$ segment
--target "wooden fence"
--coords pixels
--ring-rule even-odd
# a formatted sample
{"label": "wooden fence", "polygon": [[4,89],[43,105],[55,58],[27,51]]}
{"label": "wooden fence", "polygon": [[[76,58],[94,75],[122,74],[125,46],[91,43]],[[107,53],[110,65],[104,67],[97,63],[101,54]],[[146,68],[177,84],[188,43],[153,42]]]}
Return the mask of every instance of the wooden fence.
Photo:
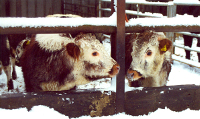
{"label": "wooden fence", "polygon": [[[124,92],[125,60],[125,32],[139,32],[147,29],[151,30],[160,31],[170,31],[174,32],[178,30],[181,31],[200,31],[200,25],[194,25],[192,24],[188,26],[182,25],[176,25],[168,24],[147,26],[138,24],[134,24],[134,19],[130,25],[125,27],[125,18],[120,16],[125,16],[125,0],[118,0],[117,15],[117,23],[113,25],[103,23],[99,25],[90,24],[90,20],[107,20],[104,18],[85,18],[87,22],[81,25],[77,20],[77,24],[73,26],[74,25],[60,24],[63,22],[70,22],[71,20],[76,21],[76,19],[72,18],[57,18],[61,22],[56,23],[56,26],[50,26],[46,24],[45,20],[49,21],[50,19],[29,18],[25,19],[21,18],[10,18],[14,21],[22,19],[25,20],[24,23],[19,24],[11,23],[7,26],[3,26],[3,18],[0,18],[0,34],[9,34],[32,33],[41,33],[80,32],[78,31],[95,32],[110,33],[115,37],[111,38],[112,42],[112,55],[114,59],[118,62],[121,67],[120,71],[116,78],[116,93],[111,91],[105,92],[103,93],[99,91],[91,90],[64,91],[58,92],[23,93],[11,94],[4,94],[0,95],[0,108],[15,109],[21,107],[26,107],[30,110],[32,106],[39,105],[45,105],[54,109],[70,117],[78,117],[84,115],[99,116],[106,115],[110,115],[121,112],[124,112],[128,114],[138,116],[136,115],[148,114],[148,112],[152,112],[159,108],[163,108],[167,107],[174,111],[181,111],[189,107],[192,110],[200,110],[200,86],[191,85],[179,86],[168,86],[153,88],[143,88],[143,90],[136,90],[128,92]],[[37,23],[33,26],[27,23],[31,21]],[[152,18],[155,22],[161,20],[161,18]],[[37,25],[42,20],[44,20],[42,25]],[[173,19],[168,18],[169,21]],[[109,22],[109,17],[107,19]]]}

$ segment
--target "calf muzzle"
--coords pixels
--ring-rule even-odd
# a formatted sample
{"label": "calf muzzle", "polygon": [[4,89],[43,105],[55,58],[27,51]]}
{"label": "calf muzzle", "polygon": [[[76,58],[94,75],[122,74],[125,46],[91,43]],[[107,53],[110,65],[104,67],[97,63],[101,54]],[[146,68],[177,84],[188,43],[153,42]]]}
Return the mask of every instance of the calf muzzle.
{"label": "calf muzzle", "polygon": [[137,80],[141,78],[142,76],[140,73],[135,70],[128,69],[126,76],[129,80]]}
{"label": "calf muzzle", "polygon": [[109,71],[109,76],[112,77],[113,77],[119,73],[120,68],[119,64],[115,64],[112,68],[110,72]]}

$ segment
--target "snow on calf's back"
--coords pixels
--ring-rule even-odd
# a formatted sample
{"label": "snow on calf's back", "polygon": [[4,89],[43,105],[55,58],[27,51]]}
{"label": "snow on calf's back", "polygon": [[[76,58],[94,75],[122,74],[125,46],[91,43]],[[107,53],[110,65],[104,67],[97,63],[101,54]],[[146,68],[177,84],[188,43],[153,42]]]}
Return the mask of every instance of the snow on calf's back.
{"label": "snow on calf's back", "polygon": [[102,44],[98,41],[94,35],[90,33],[86,34],[81,33],[74,38],[68,37],[70,35],[64,34],[37,34],[36,39],[31,41],[30,45],[26,49],[22,57],[22,69],[25,81],[25,86],[27,91],[53,91],[68,90],[78,85],[89,83],[91,81],[106,77],[112,77],[118,74],[119,70],[119,66],[115,60],[111,58],[105,50]]}

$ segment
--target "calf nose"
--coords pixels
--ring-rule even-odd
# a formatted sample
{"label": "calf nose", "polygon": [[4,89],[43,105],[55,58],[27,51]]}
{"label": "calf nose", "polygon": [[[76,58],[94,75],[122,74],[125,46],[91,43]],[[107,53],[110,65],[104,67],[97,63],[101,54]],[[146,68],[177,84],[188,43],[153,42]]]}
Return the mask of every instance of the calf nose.
{"label": "calf nose", "polygon": [[134,70],[128,69],[127,74],[127,76],[126,77],[131,80],[137,80],[143,76],[138,72]]}
{"label": "calf nose", "polygon": [[115,64],[112,68],[110,72],[109,73],[110,77],[113,77],[119,73],[120,68],[119,64]]}

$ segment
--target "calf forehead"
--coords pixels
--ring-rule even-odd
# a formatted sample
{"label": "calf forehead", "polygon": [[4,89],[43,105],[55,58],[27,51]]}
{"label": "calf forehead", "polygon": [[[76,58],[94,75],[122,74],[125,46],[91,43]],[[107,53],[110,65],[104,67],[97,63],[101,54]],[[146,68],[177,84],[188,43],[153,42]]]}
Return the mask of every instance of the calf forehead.
{"label": "calf forehead", "polygon": [[133,40],[133,50],[141,51],[146,48],[153,46],[158,46],[159,44],[158,40],[160,40],[158,39],[164,37],[164,34],[157,32],[159,33],[155,32],[148,32],[146,33],[141,33],[134,39]]}

